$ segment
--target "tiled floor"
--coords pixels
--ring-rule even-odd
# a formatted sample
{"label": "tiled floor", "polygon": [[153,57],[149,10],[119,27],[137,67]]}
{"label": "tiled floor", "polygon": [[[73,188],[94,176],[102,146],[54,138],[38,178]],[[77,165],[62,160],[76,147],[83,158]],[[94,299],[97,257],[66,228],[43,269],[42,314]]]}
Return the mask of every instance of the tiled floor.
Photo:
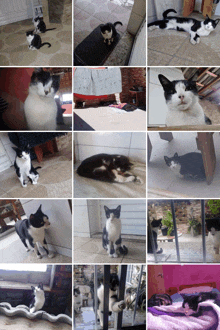
{"label": "tiled floor", "polygon": [[128,22],[130,17],[132,6],[125,6],[123,1],[119,6],[120,1],[114,0],[86,0],[88,1],[75,0],[74,5],[74,48],[86,38],[98,25],[107,23],[108,22],[112,22],[121,21],[123,24],[123,26],[117,24],[117,30],[121,37],[121,39],[110,56],[105,63],[105,65],[124,65],[126,58],[132,44],[133,38],[130,34],[126,32]]}
{"label": "tiled floor", "polygon": [[122,239],[122,245],[125,245],[128,249],[128,253],[125,257],[120,255],[118,258],[112,258],[108,256],[106,250],[103,250],[101,237],[99,238],[74,237],[74,261],[77,265],[77,263],[132,263],[146,263],[146,242],[141,240],[130,240]]}
{"label": "tiled floor", "polygon": [[[220,25],[217,25],[216,29],[207,37],[201,37],[201,43],[194,45],[192,45],[189,40],[189,34],[185,32],[180,32],[173,30],[162,30],[156,29],[152,31],[148,31],[148,65],[153,66],[203,66],[208,64],[210,66],[220,66],[220,46],[219,41]],[[203,18],[202,14],[193,13],[190,16],[199,20],[202,20]],[[218,18],[213,16],[212,19]]]}

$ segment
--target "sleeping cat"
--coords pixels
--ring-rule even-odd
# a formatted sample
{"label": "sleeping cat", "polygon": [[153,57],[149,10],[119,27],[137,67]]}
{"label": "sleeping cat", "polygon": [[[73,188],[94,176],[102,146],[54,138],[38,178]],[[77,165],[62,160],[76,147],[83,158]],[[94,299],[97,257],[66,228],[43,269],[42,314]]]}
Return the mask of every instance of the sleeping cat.
{"label": "sleeping cat", "polygon": [[46,25],[44,21],[43,22],[43,17],[39,17],[39,16],[35,18],[34,19],[34,26],[35,28],[34,32],[37,33],[46,33],[44,32],[54,30],[57,28],[46,29]]}
{"label": "sleeping cat", "polygon": [[41,68],[35,68],[35,69],[31,77],[31,80],[29,88],[29,93],[24,103],[24,110],[27,123],[29,130],[56,130],[57,106],[54,98],[59,88],[60,80],[60,75],[51,75],[49,71],[45,71]]}
{"label": "sleeping cat", "polygon": [[201,180],[205,180],[206,178],[205,171],[203,163],[202,155],[200,153],[192,152],[181,156],[179,156],[176,152],[173,157],[170,158],[166,156],[164,156],[164,160],[165,160],[167,166],[179,177],[187,179]]}
{"label": "sleeping cat", "polygon": [[152,30],[156,28],[165,29],[173,29],[179,31],[184,31],[189,33],[190,35],[190,42],[194,45],[200,42],[200,37],[204,36],[208,36],[216,27],[220,19],[213,20],[208,17],[208,15],[206,15],[206,19],[203,21],[199,21],[193,18],[178,17],[172,16],[167,16],[170,12],[177,13],[174,9],[167,9],[163,14],[163,20],[159,20],[148,24],[148,27]]}
{"label": "sleeping cat", "polygon": [[121,205],[120,205],[115,209],[110,209],[106,206],[104,206],[106,217],[107,218],[106,225],[103,230],[102,240],[103,248],[107,250],[109,256],[112,257],[118,257],[118,253],[125,255],[129,252],[128,251],[124,244],[122,248],[121,243],[122,242],[121,235],[121,222],[120,217]]}
{"label": "sleeping cat", "polygon": [[28,241],[29,245],[34,249],[38,259],[43,257],[39,251],[39,246],[42,246],[46,253],[49,258],[53,258],[54,254],[49,251],[45,237],[45,229],[49,228],[50,227],[50,223],[47,215],[43,213],[41,209],[42,205],[41,204],[35,214],[31,214],[29,218],[29,219],[20,220],[15,223],[15,229],[22,242],[26,248],[27,252],[31,250],[28,246],[26,241]]}
{"label": "sleeping cat", "polygon": [[34,296],[29,306],[30,312],[33,313],[39,311],[44,306],[45,300],[45,295],[42,282],[39,285],[35,287],[31,286],[32,291]]}
{"label": "sleeping cat", "polygon": [[28,48],[31,50],[37,50],[44,46],[44,45],[48,45],[48,49],[49,47],[50,49],[51,45],[49,42],[44,42],[43,44],[41,38],[38,34],[34,34],[33,31],[30,31],[26,32],[26,34],[27,40],[29,44]]}
{"label": "sleeping cat", "polygon": [[137,176],[136,176],[129,172],[130,169],[133,164],[129,160],[126,156],[112,154],[114,155],[104,154],[100,154],[94,155],[82,161],[81,165],[77,169],[77,173],[81,176],[89,178],[96,180],[108,182],[113,183],[113,182],[122,183],[133,182],[142,183],[141,179]]}
{"label": "sleeping cat", "polygon": [[[119,285],[119,279],[117,274],[115,273],[111,273],[110,275],[109,290],[109,315],[111,315],[113,311],[114,312],[118,313],[123,311],[124,308],[125,310],[126,305],[124,300],[120,301],[119,302],[117,296],[117,292]],[[103,279],[103,275],[99,274],[98,277],[98,281],[97,298],[98,302],[97,307],[97,312],[98,320],[100,323],[100,325],[103,329],[103,320],[104,312],[103,314],[104,308],[104,290]],[[93,300],[93,306],[95,312],[95,305],[94,290],[94,286],[92,283],[91,287],[91,291]]]}
{"label": "sleeping cat", "polygon": [[206,226],[213,243],[213,248],[215,252],[215,254],[219,254],[220,242],[220,219],[218,218],[212,218],[214,219],[209,219],[205,220],[206,222]]}
{"label": "sleeping cat", "polygon": [[118,21],[113,24],[112,23],[102,24],[101,23],[100,30],[101,28],[101,33],[104,39],[104,43],[108,42],[106,43],[109,45],[111,45],[112,42],[114,42],[114,38],[116,37],[117,33],[116,28],[115,28],[117,24],[123,25],[122,22]]}
{"label": "sleeping cat", "polygon": [[32,184],[37,184],[38,178],[39,178],[39,174],[36,169],[42,168],[39,166],[35,168],[34,168],[31,162],[30,153],[30,148],[28,144],[26,147],[19,147],[21,148],[11,147],[15,150],[16,154],[14,165],[16,172],[17,175],[21,183],[22,187],[27,187],[27,179],[29,179],[30,180]]}
{"label": "sleeping cat", "polygon": [[209,118],[205,116],[203,109],[199,103],[199,99],[196,84],[197,76],[193,76],[190,80],[179,80],[171,81],[161,74],[159,74],[158,77],[161,84],[164,90],[164,94],[166,102],[168,108],[168,112],[166,118],[166,125],[169,126],[194,125],[199,125],[212,124]]}
{"label": "sleeping cat", "polygon": [[[153,237],[154,243],[156,249],[156,253],[159,254],[163,252],[163,249],[161,248],[158,250],[157,238],[158,234],[158,230],[161,229],[162,225],[162,219],[157,219],[159,220],[152,219],[154,220],[150,223]],[[147,252],[151,254],[153,253],[153,247],[151,241],[150,229],[148,226],[148,250]]]}
{"label": "sleeping cat", "polygon": [[161,306],[165,306],[172,305],[172,298],[168,295],[170,294],[155,294],[153,295],[152,295],[150,299],[148,301],[148,307]]}
{"label": "sleeping cat", "polygon": [[216,292],[202,292],[197,295],[193,295],[191,296],[183,294],[181,294],[184,300],[182,306],[184,308],[184,312],[186,316],[189,316],[194,314],[198,314],[200,312],[199,308],[200,309],[199,303],[209,300],[214,300],[214,304],[215,303],[218,305],[220,305],[220,301],[219,296]]}

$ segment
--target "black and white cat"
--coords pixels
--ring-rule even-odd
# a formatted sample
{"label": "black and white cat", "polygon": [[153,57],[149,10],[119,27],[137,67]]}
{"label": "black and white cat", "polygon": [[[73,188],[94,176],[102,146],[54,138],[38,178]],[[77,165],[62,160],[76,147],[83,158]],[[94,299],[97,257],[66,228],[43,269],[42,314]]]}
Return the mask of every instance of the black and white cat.
{"label": "black and white cat", "polygon": [[34,34],[33,31],[30,31],[26,32],[26,37],[29,44],[28,48],[31,50],[37,50],[44,46],[44,45],[48,45],[48,48],[52,46],[51,45],[49,42],[44,42],[43,44],[41,38],[38,34]]}
{"label": "black and white cat", "polygon": [[114,42],[114,38],[116,37],[117,33],[116,28],[115,28],[117,24],[123,25],[122,22],[118,21],[114,23],[115,24],[111,23],[101,24],[100,29],[101,29],[101,33],[104,39],[104,43],[108,43],[106,44],[111,45],[112,42]]}
{"label": "black and white cat", "polygon": [[41,282],[39,285],[35,287],[31,286],[32,291],[34,296],[29,306],[29,309],[31,313],[37,312],[37,311],[41,310],[44,305],[45,301],[45,293],[43,288],[43,284]]}
{"label": "black and white cat", "polygon": [[[113,311],[114,312],[118,313],[123,311],[124,308],[125,310],[126,304],[124,300],[120,301],[119,302],[117,296],[117,292],[119,285],[119,279],[117,274],[116,273],[112,273],[111,275],[110,273],[109,294],[109,315],[111,315]],[[103,328],[104,305],[104,292],[103,277],[99,278],[98,276],[98,286],[97,293],[98,305],[97,309],[98,321],[100,322],[100,326]],[[94,294],[93,290],[91,290],[93,297],[93,305],[95,311],[95,303]]]}
{"label": "black and white cat", "polygon": [[24,103],[24,110],[27,123],[29,130],[56,130],[57,106],[54,97],[59,88],[60,80],[60,75],[51,75],[49,71],[45,71],[41,68],[35,68],[35,69],[31,77],[31,80],[29,88],[29,93]]}
{"label": "black and white cat", "polygon": [[188,80],[177,80],[171,81],[161,74],[159,74],[158,77],[161,84],[164,90],[164,94],[166,102],[168,108],[168,112],[166,118],[166,125],[169,126],[195,125],[199,125],[212,124],[209,118],[205,116],[203,109],[199,103],[199,99],[197,87],[196,85],[197,75]]}
{"label": "black and white cat", "polygon": [[42,256],[40,252],[39,251],[39,247],[42,246],[46,253],[49,258],[53,258],[54,254],[49,251],[45,237],[45,229],[49,229],[50,225],[49,219],[47,215],[43,213],[41,209],[42,205],[41,204],[35,214],[31,214],[29,218],[29,219],[20,220],[15,223],[15,229],[22,242],[26,248],[27,252],[31,250],[30,249],[27,244],[27,240],[29,244],[32,248],[33,248],[37,256],[37,258],[42,258]]}
{"label": "black and white cat", "polygon": [[184,312],[186,316],[190,316],[196,314],[198,315],[200,311],[200,308],[199,303],[209,300],[214,300],[214,304],[215,303],[218,305],[220,305],[220,301],[219,296],[216,292],[202,292],[197,295],[193,295],[191,296],[183,294],[181,294],[184,300],[182,306],[184,308]]}
{"label": "black and white cat", "polygon": [[176,176],[187,179],[201,180],[205,180],[206,178],[204,166],[202,156],[200,153],[193,152],[180,156],[179,157],[177,153],[175,153],[173,157],[170,158],[164,155],[164,159],[167,166],[174,172]]}
{"label": "black and white cat", "polygon": [[150,299],[148,301],[148,307],[161,306],[165,306],[172,305],[172,298],[168,295],[170,294],[155,294],[153,295],[152,295]]}
{"label": "black and white cat", "polygon": [[82,305],[82,298],[80,290],[78,286],[74,286],[74,297],[73,295],[74,301],[74,309],[75,313],[80,314],[78,313],[82,313],[81,309]]}
{"label": "black and white cat", "polygon": [[213,248],[215,252],[215,254],[219,254],[220,242],[220,219],[218,218],[212,218],[214,219],[209,219],[205,220],[206,222],[206,226],[213,243]]}
{"label": "black and white cat", "polygon": [[54,30],[57,28],[46,29],[46,25],[44,21],[43,22],[43,17],[39,17],[39,16],[35,18],[34,19],[34,26],[35,28],[34,32],[37,33],[46,33],[44,32]]}
{"label": "black and white cat", "polygon": [[220,19],[213,20],[208,17],[208,15],[206,15],[206,19],[203,21],[199,21],[193,18],[189,18],[172,16],[167,16],[170,12],[177,13],[174,9],[167,9],[163,14],[163,20],[159,20],[148,24],[149,29],[152,30],[156,28],[165,29],[173,29],[179,31],[184,31],[189,33],[190,35],[190,42],[194,45],[200,42],[200,37],[204,36],[208,36],[216,27]]}
{"label": "black and white cat", "polygon": [[121,245],[122,241],[121,236],[121,222],[120,218],[121,206],[120,204],[116,209],[110,209],[106,206],[104,206],[106,217],[107,218],[106,225],[103,230],[102,240],[103,248],[107,250],[108,255],[111,257],[118,257],[118,254],[122,254],[125,255],[128,253],[128,249],[123,245],[123,248]]}
{"label": "black and white cat", "polygon": [[[153,219],[154,220],[150,223],[153,237],[155,249],[156,249],[156,253],[159,254],[163,252],[163,249],[161,248],[158,250],[157,238],[159,229],[161,229],[162,225],[162,219],[157,219],[159,220]],[[147,252],[151,254],[153,253],[153,248],[151,240],[150,228],[148,226],[148,250]]]}
{"label": "black and white cat", "polygon": [[81,176],[89,178],[96,180],[108,182],[113,183],[113,182],[122,183],[134,182],[138,183],[142,183],[141,179],[133,174],[129,172],[133,164],[129,161],[128,157],[122,155],[118,155],[112,154],[114,155],[104,154],[100,154],[94,155],[82,161],[81,165],[77,169],[77,173]]}
{"label": "black and white cat", "polygon": [[39,178],[39,174],[36,169],[42,168],[39,166],[35,168],[34,168],[31,162],[30,152],[30,148],[28,144],[26,147],[21,147],[19,148],[15,147],[11,147],[15,150],[16,154],[14,165],[16,172],[17,175],[21,183],[22,187],[27,187],[27,182],[28,178],[30,180],[32,184],[37,184]]}

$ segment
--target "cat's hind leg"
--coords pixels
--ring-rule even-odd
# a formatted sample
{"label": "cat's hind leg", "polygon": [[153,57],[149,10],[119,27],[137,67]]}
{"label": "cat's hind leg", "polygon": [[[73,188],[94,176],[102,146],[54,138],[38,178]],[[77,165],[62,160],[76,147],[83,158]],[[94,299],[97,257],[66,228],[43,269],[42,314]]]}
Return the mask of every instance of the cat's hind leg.
{"label": "cat's hind leg", "polygon": [[30,250],[30,249],[27,244],[26,241],[26,239],[24,238],[20,238],[22,242],[26,248],[26,251],[29,252]]}
{"label": "cat's hind leg", "polygon": [[53,258],[55,256],[53,252],[52,254],[49,250],[48,245],[46,241],[46,239],[44,239],[42,246],[46,252],[48,257],[49,258]]}
{"label": "cat's hind leg", "polygon": [[114,182],[123,183],[133,182],[142,183],[142,181],[139,177],[132,174],[128,172],[123,173],[123,175],[118,173],[118,171],[116,170],[112,170],[112,171],[114,174],[115,175]]}

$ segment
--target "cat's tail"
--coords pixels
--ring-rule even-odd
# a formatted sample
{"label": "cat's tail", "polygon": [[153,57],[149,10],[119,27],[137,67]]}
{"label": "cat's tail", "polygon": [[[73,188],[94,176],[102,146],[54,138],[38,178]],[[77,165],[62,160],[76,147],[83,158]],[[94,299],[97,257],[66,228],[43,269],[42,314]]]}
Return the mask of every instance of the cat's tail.
{"label": "cat's tail", "polygon": [[57,29],[56,28],[52,28],[50,29],[46,29],[45,32],[53,30]]}
{"label": "cat's tail", "polygon": [[170,9],[166,10],[163,14],[163,18],[166,19],[168,14],[171,12],[176,13],[178,13],[173,9]]}
{"label": "cat's tail", "polygon": [[119,250],[120,254],[127,255],[128,253],[128,251],[127,246],[126,248],[124,244],[122,248],[120,245]]}
{"label": "cat's tail", "polygon": [[41,168],[43,167],[39,166],[33,169],[35,169],[36,170]]}
{"label": "cat's tail", "polygon": [[119,25],[123,25],[122,22],[118,21],[113,24],[114,26],[115,27],[117,26],[115,25],[121,24]]}
{"label": "cat's tail", "polygon": [[51,44],[47,42],[43,43],[42,43],[40,47],[40,48],[44,46],[44,45],[48,45],[48,49],[49,48],[51,47]]}

